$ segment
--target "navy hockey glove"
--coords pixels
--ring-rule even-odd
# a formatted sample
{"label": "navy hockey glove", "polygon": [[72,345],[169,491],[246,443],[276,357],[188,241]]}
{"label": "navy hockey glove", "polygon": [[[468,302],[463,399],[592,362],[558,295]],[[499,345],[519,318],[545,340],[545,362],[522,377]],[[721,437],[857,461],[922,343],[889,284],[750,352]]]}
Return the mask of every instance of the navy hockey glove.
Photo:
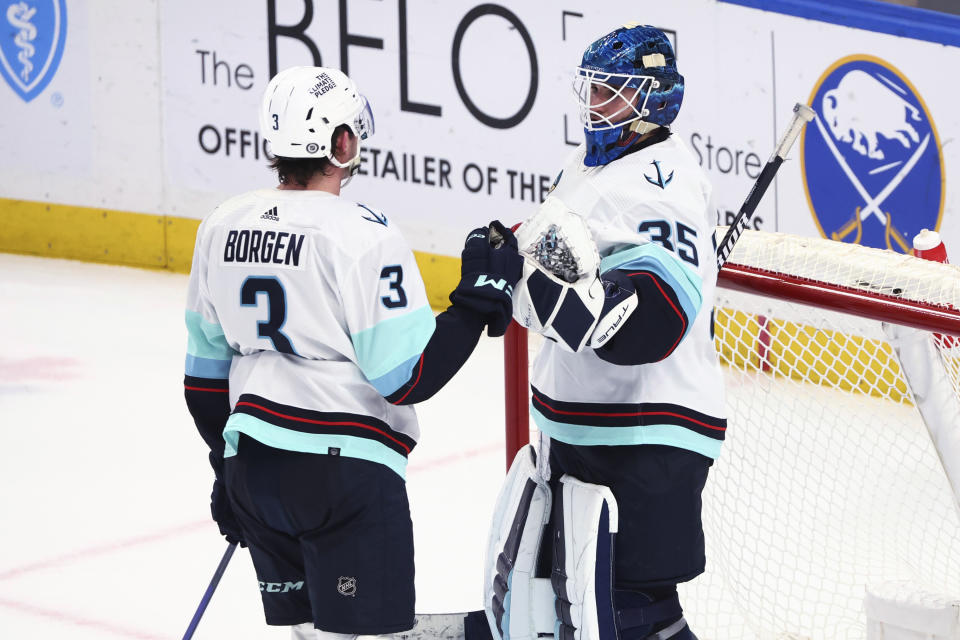
{"label": "navy hockey glove", "polygon": [[489,226],[475,229],[468,234],[461,256],[461,281],[449,297],[454,305],[471,309],[480,315],[486,324],[489,337],[498,337],[504,334],[511,320],[513,288],[522,275],[523,259],[517,251],[517,242],[512,232],[497,221],[492,221]]}
{"label": "navy hockey glove", "polygon": [[227,541],[233,544],[239,543],[242,548],[246,546],[240,526],[233,512],[224,483],[220,480],[215,480],[211,496],[211,512],[213,519],[217,524],[220,531]]}
{"label": "navy hockey glove", "polygon": [[238,543],[242,546],[246,546],[241,528],[234,515],[222,476],[223,464],[223,457],[211,451],[209,455],[209,460],[215,472],[215,479],[211,495],[211,514],[213,519],[217,524],[220,531],[230,543],[234,544]]}

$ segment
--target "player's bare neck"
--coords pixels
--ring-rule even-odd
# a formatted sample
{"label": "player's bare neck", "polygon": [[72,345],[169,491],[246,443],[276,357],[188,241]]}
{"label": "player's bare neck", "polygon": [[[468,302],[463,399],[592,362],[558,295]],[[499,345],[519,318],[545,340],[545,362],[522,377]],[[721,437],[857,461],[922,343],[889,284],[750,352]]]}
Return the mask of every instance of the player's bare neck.
{"label": "player's bare neck", "polygon": [[318,172],[312,176],[305,185],[293,182],[281,183],[276,187],[280,190],[313,191],[322,191],[330,193],[334,195],[340,195],[341,183],[342,178],[340,170],[334,170],[329,176]]}

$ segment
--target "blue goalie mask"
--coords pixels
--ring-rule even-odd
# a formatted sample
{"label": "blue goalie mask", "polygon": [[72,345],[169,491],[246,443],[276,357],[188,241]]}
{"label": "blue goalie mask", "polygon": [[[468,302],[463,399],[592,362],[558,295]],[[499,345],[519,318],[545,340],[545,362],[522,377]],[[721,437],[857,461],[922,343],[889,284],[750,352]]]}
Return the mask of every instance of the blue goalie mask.
{"label": "blue goalie mask", "polygon": [[665,34],[655,27],[631,23],[615,30],[592,43],[585,51],[574,81],[574,89],[579,103],[580,119],[584,127],[587,149],[584,164],[588,166],[604,165],[623,155],[637,135],[674,122],[681,106],[684,89],[683,76],[678,72],[673,48]]}

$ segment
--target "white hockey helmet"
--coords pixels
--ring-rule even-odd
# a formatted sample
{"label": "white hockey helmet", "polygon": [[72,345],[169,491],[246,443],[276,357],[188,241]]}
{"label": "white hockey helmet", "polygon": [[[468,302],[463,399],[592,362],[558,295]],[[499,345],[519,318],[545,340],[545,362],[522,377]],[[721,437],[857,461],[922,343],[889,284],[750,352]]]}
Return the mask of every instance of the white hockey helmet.
{"label": "white hockey helmet", "polygon": [[[327,158],[335,165],[355,172],[360,163],[360,142],[373,135],[374,121],[367,99],[360,94],[356,84],[341,71],[333,68],[299,66],[285,69],[271,79],[263,96],[260,113],[261,135],[270,142],[272,155],[290,158]],[[358,139],[357,153],[352,159],[342,163],[335,158],[330,139],[339,125],[346,125]]]}

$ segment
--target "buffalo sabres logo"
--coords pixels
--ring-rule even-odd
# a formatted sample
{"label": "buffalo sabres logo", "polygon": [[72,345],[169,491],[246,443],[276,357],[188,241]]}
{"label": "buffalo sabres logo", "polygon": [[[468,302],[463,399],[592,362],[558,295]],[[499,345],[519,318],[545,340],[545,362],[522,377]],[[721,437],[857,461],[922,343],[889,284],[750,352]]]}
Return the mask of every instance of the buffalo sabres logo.
{"label": "buffalo sabres logo", "polygon": [[3,27],[0,31],[0,70],[10,86],[25,101],[29,102],[45,88],[55,74],[63,52],[66,33],[66,11],[65,0],[0,0],[0,23]]}
{"label": "buffalo sabres logo", "polygon": [[936,129],[921,97],[906,77],[887,62],[871,56],[859,55],[841,59],[823,74],[814,88],[810,103],[818,113],[812,126],[806,127],[802,140],[801,158],[806,194],[817,225],[824,237],[907,253],[910,249],[910,239],[923,228],[938,229],[944,205],[943,163]]}
{"label": "buffalo sabres logo", "polygon": [[355,596],[357,589],[357,579],[354,577],[343,577],[339,577],[337,589],[341,595],[351,597]]}

